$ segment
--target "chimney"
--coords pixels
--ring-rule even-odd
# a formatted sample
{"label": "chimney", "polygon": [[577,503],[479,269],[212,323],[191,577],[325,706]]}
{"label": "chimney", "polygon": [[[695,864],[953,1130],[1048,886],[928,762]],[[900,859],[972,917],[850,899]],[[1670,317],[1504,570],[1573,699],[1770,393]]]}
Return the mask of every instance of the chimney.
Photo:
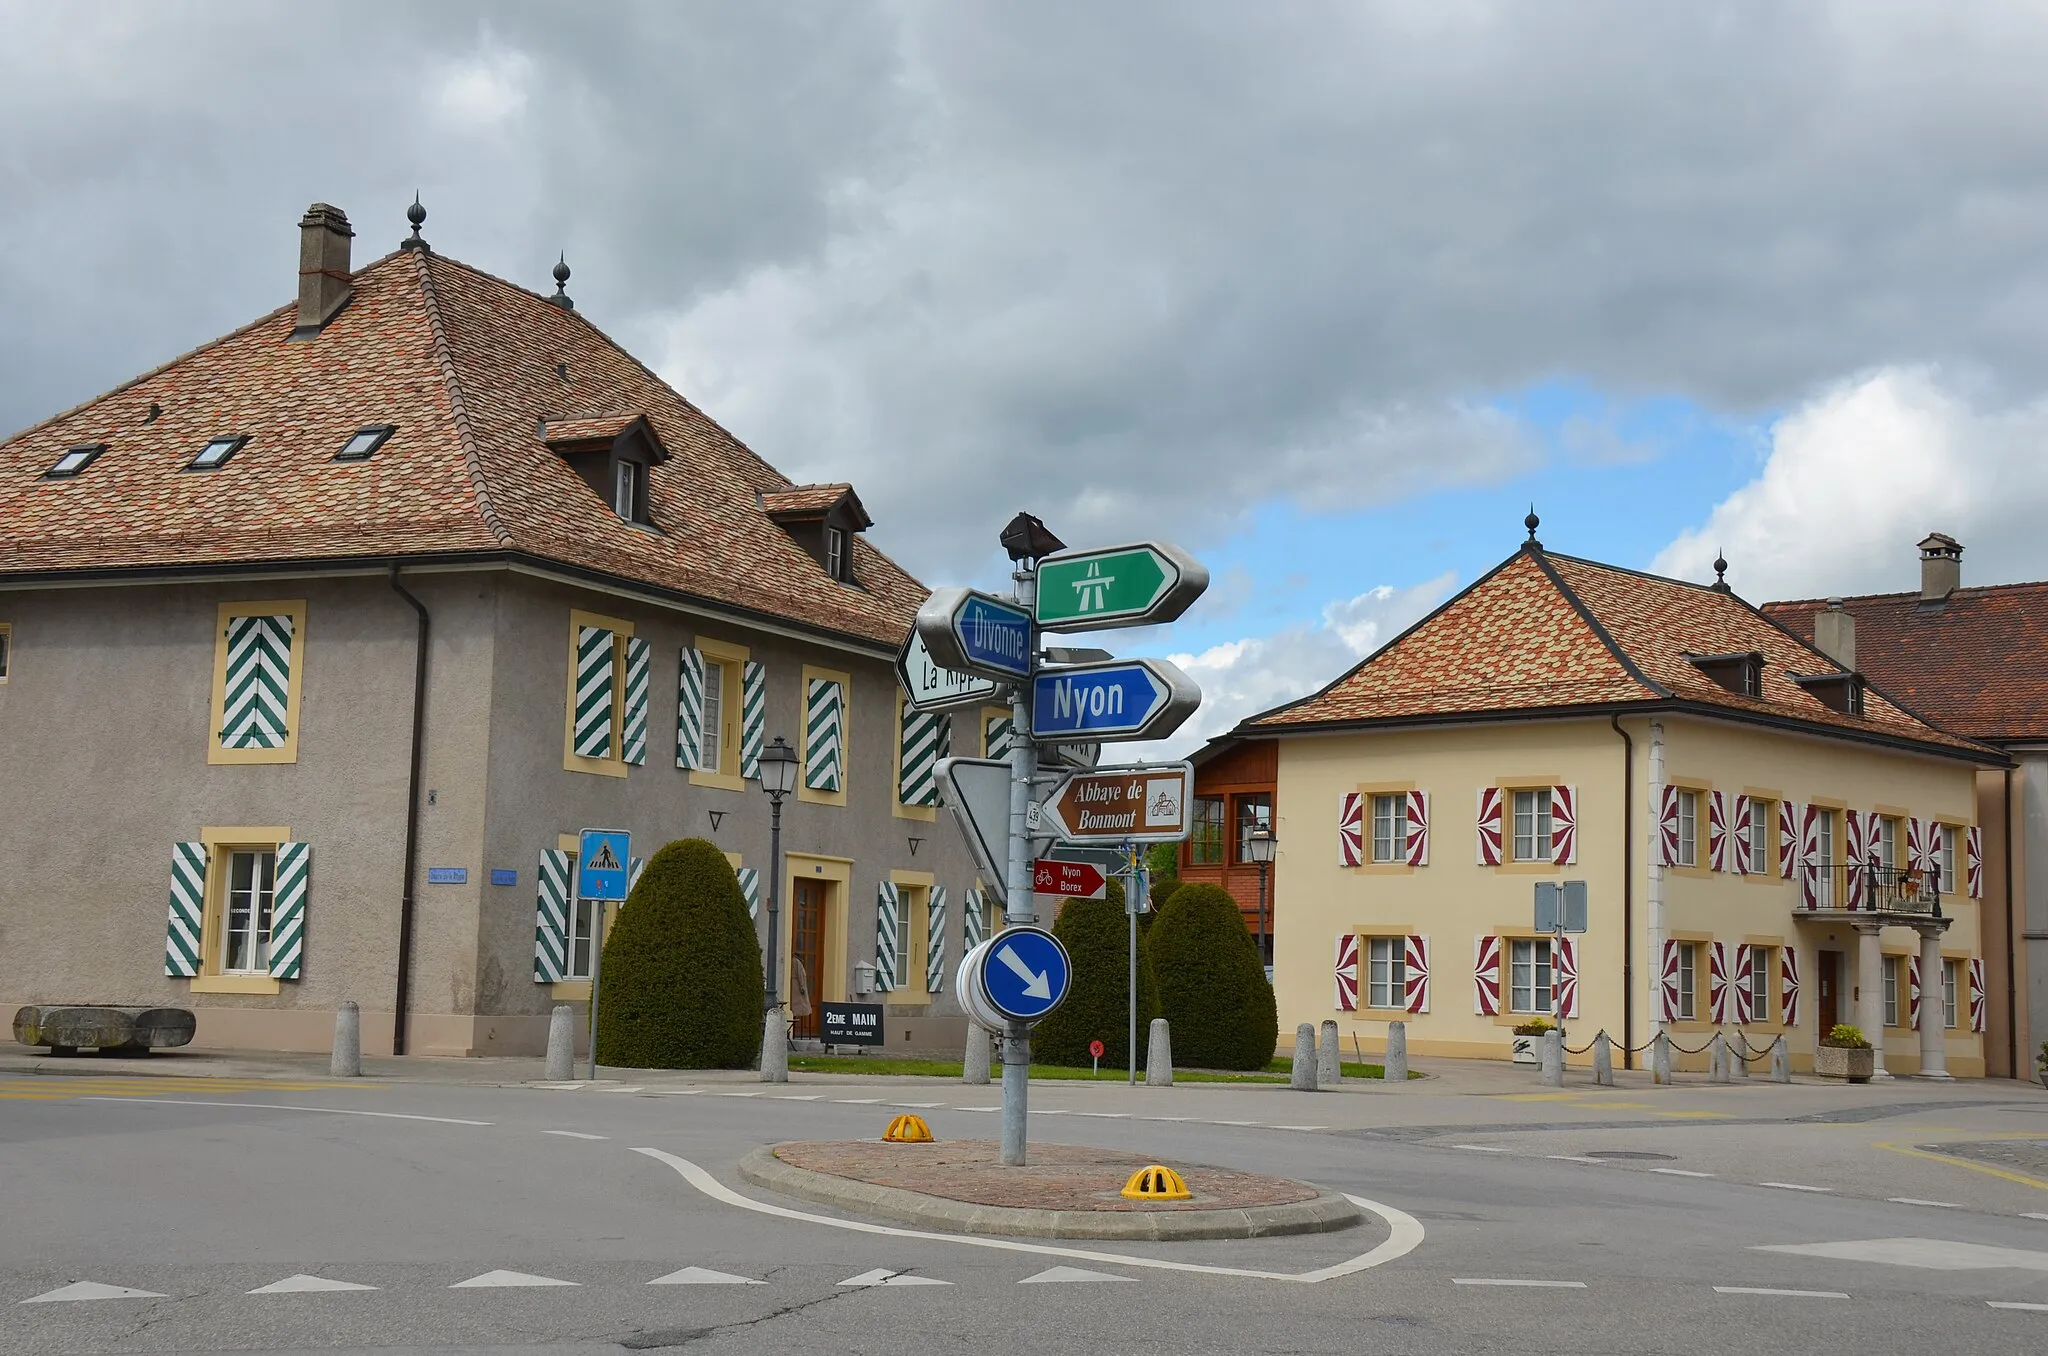
{"label": "chimney", "polygon": [[1814,622],[1814,643],[1816,648],[1847,670],[1854,671],[1856,667],[1855,618],[1844,609],[1842,598],[1834,597],[1826,600],[1826,609],[1816,614]]}
{"label": "chimney", "polygon": [[350,242],[354,234],[343,211],[335,207],[317,202],[311,205],[300,221],[301,251],[299,278],[298,323],[293,338],[315,337],[354,295],[350,267]]}
{"label": "chimney", "polygon": [[1952,592],[1960,586],[1960,557],[1964,547],[1954,539],[1942,533],[1932,533],[1918,544],[1921,555],[1921,588],[1920,599],[1923,604],[1938,604],[1944,602]]}

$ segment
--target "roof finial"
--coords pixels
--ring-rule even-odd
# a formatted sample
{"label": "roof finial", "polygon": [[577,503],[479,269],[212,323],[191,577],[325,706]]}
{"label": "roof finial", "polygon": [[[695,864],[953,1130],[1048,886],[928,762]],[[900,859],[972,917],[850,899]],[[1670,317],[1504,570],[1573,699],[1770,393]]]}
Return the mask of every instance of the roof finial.
{"label": "roof finial", "polygon": [[1523,521],[1528,533],[1528,539],[1524,546],[1531,549],[1542,550],[1542,544],[1536,537],[1537,530],[1540,525],[1540,520],[1536,513],[1532,502],[1528,513]]}
{"label": "roof finial", "polygon": [[1717,555],[1713,565],[1716,575],[1716,582],[1712,587],[1714,591],[1729,593],[1733,591],[1725,580],[1725,575],[1728,565],[1724,552],[1717,548]]}
{"label": "roof finial", "polygon": [[414,203],[407,209],[406,216],[412,227],[412,235],[401,242],[400,249],[405,251],[426,250],[430,248],[421,234],[421,228],[428,214],[421,202],[417,190]]}
{"label": "roof finial", "polygon": [[565,292],[566,284],[571,275],[571,269],[566,265],[565,253],[558,254],[558,262],[551,272],[557,284],[557,290],[553,297],[546,298],[550,303],[564,310],[574,310],[574,303]]}

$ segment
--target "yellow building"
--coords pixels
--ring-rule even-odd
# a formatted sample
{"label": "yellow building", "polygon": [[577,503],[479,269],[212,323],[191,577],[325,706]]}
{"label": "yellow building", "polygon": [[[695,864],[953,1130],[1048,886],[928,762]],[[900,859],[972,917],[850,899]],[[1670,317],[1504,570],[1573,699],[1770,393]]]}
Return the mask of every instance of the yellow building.
{"label": "yellow building", "polygon": [[[1982,1075],[1985,998],[1979,919],[1983,866],[1974,787],[1976,770],[2006,763],[2000,751],[1934,729],[1719,585],[1703,587],[1546,552],[1531,538],[1507,561],[1319,693],[1245,721],[1236,735],[1277,743],[1280,885],[1274,974],[1282,1026],[1332,1019],[1369,1049],[1383,1042],[1387,1021],[1406,1020],[1413,1053],[1505,1059],[1514,1026],[1561,1003],[1573,1047],[1605,1029],[1617,1043],[1640,1050],[1662,1028],[1681,1052],[1703,1048],[1716,1030],[1759,1051],[1786,1033],[1794,1069],[1810,1069],[1817,1040],[1837,1021],[1862,1026],[1890,1073]],[[1533,928],[1536,885],[1584,881],[1588,929],[1558,942]],[[1705,1054],[1679,1056],[1678,1067],[1705,1067]]]}

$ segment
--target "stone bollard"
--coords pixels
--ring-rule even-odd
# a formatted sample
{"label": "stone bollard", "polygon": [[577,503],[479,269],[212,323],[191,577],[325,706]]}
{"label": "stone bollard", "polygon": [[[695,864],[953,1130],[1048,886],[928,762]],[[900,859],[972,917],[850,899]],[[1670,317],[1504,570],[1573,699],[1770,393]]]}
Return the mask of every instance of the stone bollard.
{"label": "stone bollard", "polygon": [[1333,1019],[1321,1022],[1317,1069],[1318,1085],[1335,1087],[1342,1083],[1341,1053],[1337,1023]]}
{"label": "stone bollard", "polygon": [[990,1081],[991,1051],[990,1033],[977,1022],[969,1021],[966,1040],[963,1070],[963,1083],[973,1085],[988,1085]]}
{"label": "stone bollard", "polygon": [[1290,1082],[1290,1087],[1295,1090],[1317,1090],[1316,1026],[1309,1023],[1300,1023],[1297,1030]]}
{"label": "stone bollard", "polygon": [[1409,1071],[1406,1035],[1406,1025],[1404,1021],[1392,1021],[1388,1023],[1386,1050],[1383,1067],[1383,1081],[1404,1085],[1408,1081]]}
{"label": "stone bollard", "polygon": [[1154,1018],[1150,1023],[1146,1067],[1146,1084],[1153,1087],[1169,1087],[1173,1085],[1173,1073],[1170,1038],[1170,1029],[1168,1018]]}
{"label": "stone bollard", "polygon": [[569,1004],[555,1005],[552,1011],[546,1055],[545,1076],[548,1081],[559,1082],[571,1081],[574,1076],[574,1010]]}
{"label": "stone bollard", "polygon": [[764,1029],[760,1068],[760,1082],[786,1084],[789,1080],[788,1057],[788,1020],[781,1006],[768,1008],[764,1018]]}
{"label": "stone bollard", "polygon": [[1554,1028],[1542,1035],[1539,1053],[1539,1081],[1542,1086],[1561,1087],[1564,1082],[1564,1058],[1562,1032]]}
{"label": "stone bollard", "polygon": [[1752,1053],[1748,1044],[1745,1033],[1738,1032],[1736,1037],[1730,1044],[1731,1072],[1735,1078],[1746,1079],[1750,1076],[1750,1058]]}
{"label": "stone bollard", "polygon": [[1724,1084],[1730,1082],[1730,1050],[1724,1035],[1717,1031],[1710,1044],[1710,1060],[1709,1083]]}
{"label": "stone bollard", "polygon": [[1653,1083],[1660,1085],[1670,1085],[1672,1081],[1671,1047],[1668,1035],[1662,1030],[1654,1035],[1651,1047],[1651,1064]]}
{"label": "stone bollard", "polygon": [[361,1077],[360,1028],[359,1005],[352,1001],[344,1001],[336,1013],[329,1074],[334,1077]]}
{"label": "stone bollard", "polygon": [[1789,1046],[1785,1035],[1779,1034],[1772,1044],[1771,1082],[1789,1084],[1792,1080],[1789,1059]]}
{"label": "stone bollard", "polygon": [[1595,1036],[1593,1053],[1594,1083],[1600,1086],[1615,1086],[1611,1038],[1603,1029]]}

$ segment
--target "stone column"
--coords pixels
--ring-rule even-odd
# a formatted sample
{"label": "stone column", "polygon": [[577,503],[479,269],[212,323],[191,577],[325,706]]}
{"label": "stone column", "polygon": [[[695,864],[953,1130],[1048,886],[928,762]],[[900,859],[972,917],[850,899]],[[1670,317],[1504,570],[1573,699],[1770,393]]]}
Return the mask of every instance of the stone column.
{"label": "stone column", "polygon": [[1170,1041],[1170,1027],[1168,1019],[1162,1017],[1151,1020],[1149,1030],[1146,1075],[1147,1086],[1166,1087],[1173,1085],[1173,1072]]}
{"label": "stone column", "polygon": [[991,1050],[990,1033],[976,1022],[970,1021],[966,1038],[963,1065],[963,1083],[971,1085],[986,1085],[990,1084]]}
{"label": "stone column", "polygon": [[1320,1024],[1318,1054],[1318,1083],[1322,1086],[1337,1086],[1342,1082],[1340,1034],[1335,1020],[1325,1020]]}
{"label": "stone column", "polygon": [[1597,1086],[1615,1086],[1612,1059],[1612,1040],[1603,1029],[1595,1036],[1593,1055],[1594,1081]]}
{"label": "stone column", "polygon": [[1300,1023],[1297,1029],[1290,1084],[1294,1090],[1317,1090],[1317,1072],[1316,1027],[1309,1023]]}
{"label": "stone column", "polygon": [[344,1001],[337,1010],[330,1060],[330,1075],[334,1077],[357,1077],[361,1075],[360,1034],[360,1016],[358,1004],[353,1001]]}
{"label": "stone column", "polygon": [[1406,1034],[1406,1025],[1404,1021],[1390,1021],[1388,1025],[1386,1048],[1383,1066],[1383,1080],[1405,1087],[1409,1075],[1409,1067]]}
{"label": "stone column", "polygon": [[574,1028],[572,1007],[567,1004],[555,1005],[552,1011],[546,1055],[545,1076],[549,1081],[560,1082],[570,1081],[574,1078],[573,1057]]}
{"label": "stone column", "polygon": [[1873,1047],[1873,1081],[1888,1081],[1892,1077],[1885,1067],[1882,983],[1883,977],[1880,944],[1881,924],[1873,921],[1855,923],[1858,1001],[1857,1006],[1857,1023]]}
{"label": "stone column", "polygon": [[1920,928],[1920,952],[1919,961],[1922,993],[1919,1018],[1920,1058],[1919,1078],[1950,1080],[1945,1064],[1945,1013],[1941,945],[1944,928],[1927,926]]}

